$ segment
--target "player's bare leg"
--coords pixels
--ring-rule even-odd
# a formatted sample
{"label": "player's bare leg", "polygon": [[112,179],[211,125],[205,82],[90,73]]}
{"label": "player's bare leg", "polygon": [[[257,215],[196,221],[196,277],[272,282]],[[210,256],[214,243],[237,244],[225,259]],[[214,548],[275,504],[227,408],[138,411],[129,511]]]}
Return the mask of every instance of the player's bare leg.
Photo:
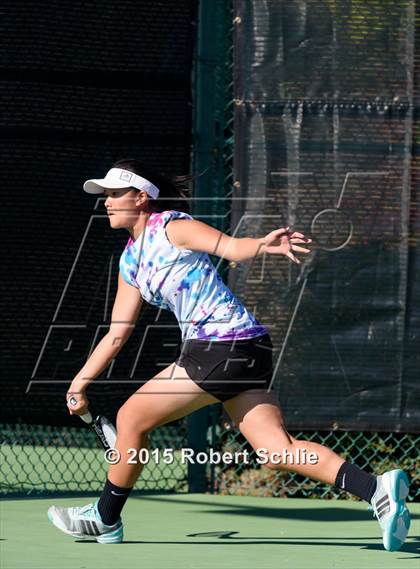
{"label": "player's bare leg", "polygon": [[206,392],[190,379],[185,369],[173,363],[151,379],[134,393],[124,404],[120,409],[117,416],[117,437],[115,446],[119,453],[121,458],[119,462],[109,466],[108,478],[114,485],[130,488],[134,485],[144,465],[140,460],[135,464],[128,464],[127,459],[134,456],[134,452],[127,454],[127,449],[132,448],[138,452],[141,448],[148,448],[148,435],[154,428],[183,417],[207,405],[219,402],[216,398]]}
{"label": "player's bare leg", "polygon": [[254,448],[267,449],[267,456],[271,457],[274,452],[278,453],[285,449],[285,456],[308,457],[310,453],[316,456],[316,462],[310,465],[308,461],[303,464],[292,464],[285,462],[277,464],[269,462],[265,466],[275,469],[291,470],[308,477],[331,484],[334,484],[338,470],[345,460],[329,448],[317,443],[295,439],[286,431],[282,413],[277,401],[277,394],[249,390],[225,402],[224,406],[227,412],[243,434]]}
{"label": "player's bare leg", "polygon": [[[275,393],[254,392],[249,390],[224,403],[225,409],[244,435],[255,449],[268,449],[263,454],[264,458],[274,458],[266,463],[269,468],[293,471],[316,480],[328,483],[347,491],[369,502],[380,525],[385,549],[392,551],[398,550],[403,544],[408,534],[410,523],[410,515],[405,503],[409,490],[409,479],[402,469],[391,470],[378,477],[359,468],[355,465],[345,460],[330,449],[318,443],[296,439],[287,432],[279,405]],[[310,459],[312,452],[315,459],[313,464]],[[288,452],[283,455],[283,450]]]}

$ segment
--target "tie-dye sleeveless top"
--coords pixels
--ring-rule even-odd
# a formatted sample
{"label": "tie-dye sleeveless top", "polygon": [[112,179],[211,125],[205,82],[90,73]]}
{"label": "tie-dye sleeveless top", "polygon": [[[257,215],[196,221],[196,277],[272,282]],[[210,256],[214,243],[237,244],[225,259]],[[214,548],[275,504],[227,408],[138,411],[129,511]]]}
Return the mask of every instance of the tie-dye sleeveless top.
{"label": "tie-dye sleeveless top", "polygon": [[157,213],[151,213],[144,230],[135,241],[130,237],[120,258],[119,266],[122,277],[131,285],[139,289],[144,300],[155,306],[172,311],[177,319],[182,333],[182,342],[188,339],[237,340],[263,335],[268,331],[244,306],[224,283],[210,259],[207,253],[185,249],[179,249],[170,242],[166,234],[165,226],[172,219],[194,219],[190,214],[173,210]]}

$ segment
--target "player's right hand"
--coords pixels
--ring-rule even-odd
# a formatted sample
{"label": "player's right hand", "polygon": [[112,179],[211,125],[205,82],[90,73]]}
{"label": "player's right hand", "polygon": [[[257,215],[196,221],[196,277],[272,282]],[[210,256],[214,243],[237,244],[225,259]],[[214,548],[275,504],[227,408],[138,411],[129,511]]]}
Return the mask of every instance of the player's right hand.
{"label": "player's right hand", "polygon": [[[77,415],[82,415],[88,413],[89,400],[84,392],[79,392],[75,393],[70,391],[66,395],[67,405],[70,415],[76,414]],[[76,404],[74,405],[70,402],[71,398],[76,400]]]}

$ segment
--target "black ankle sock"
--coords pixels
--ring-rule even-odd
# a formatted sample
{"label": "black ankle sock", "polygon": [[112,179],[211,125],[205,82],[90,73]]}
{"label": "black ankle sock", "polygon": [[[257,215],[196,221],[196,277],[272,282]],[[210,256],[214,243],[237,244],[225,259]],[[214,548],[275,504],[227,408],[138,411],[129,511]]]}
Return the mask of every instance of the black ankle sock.
{"label": "black ankle sock", "polygon": [[133,488],[124,488],[115,485],[107,479],[98,503],[98,509],[103,522],[107,525],[112,525],[116,523],[127,499],[132,489]]}
{"label": "black ankle sock", "polygon": [[369,502],[371,499],[376,489],[377,482],[375,476],[362,470],[357,466],[348,462],[344,462],[341,466],[337,474],[335,482],[335,486],[340,489],[345,490]]}

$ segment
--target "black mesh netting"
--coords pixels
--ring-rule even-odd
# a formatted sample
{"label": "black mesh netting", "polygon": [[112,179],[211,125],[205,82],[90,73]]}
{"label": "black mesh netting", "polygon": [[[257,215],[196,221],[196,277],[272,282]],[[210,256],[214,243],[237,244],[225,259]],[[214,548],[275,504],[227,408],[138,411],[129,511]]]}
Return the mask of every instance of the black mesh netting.
{"label": "black mesh netting", "polygon": [[284,258],[241,264],[231,273],[231,285],[270,329],[277,356],[275,379],[290,428],[346,428],[418,431],[420,427],[419,339],[419,211],[418,207],[419,169],[419,5],[415,0],[393,2],[353,0],[327,0],[318,2],[237,0],[235,24],[235,108],[236,196],[243,199],[235,210],[234,225],[240,235],[262,236],[274,229],[287,225],[313,239],[312,251],[299,266]]}
{"label": "black mesh netting", "polygon": [[[102,177],[116,159],[135,156],[166,174],[185,174],[189,173],[191,136],[191,73],[195,34],[196,0],[158,1],[105,0],[100,2],[64,1],[4,1],[2,5],[0,32],[2,40],[0,94],[0,144],[3,245],[2,265],[3,379],[2,420],[50,424],[75,423],[65,408],[64,393],[72,378],[84,363],[92,344],[102,336],[109,321],[115,292],[119,256],[128,238],[127,231],[110,232],[102,203],[82,191],[82,182],[88,178]],[[134,384],[123,382],[117,388],[99,383],[90,389],[97,408],[112,417],[119,403],[138,387],[140,381],[153,375],[165,364],[161,356],[163,337],[170,343],[179,341],[179,327],[170,313],[161,314],[157,324],[172,326],[165,335],[155,326],[148,335],[149,348],[133,375],[132,370],[144,332],[148,325],[156,325],[156,309],[145,305],[136,329],[114,371],[114,378],[130,378]],[[51,379],[62,383],[39,383]]]}

